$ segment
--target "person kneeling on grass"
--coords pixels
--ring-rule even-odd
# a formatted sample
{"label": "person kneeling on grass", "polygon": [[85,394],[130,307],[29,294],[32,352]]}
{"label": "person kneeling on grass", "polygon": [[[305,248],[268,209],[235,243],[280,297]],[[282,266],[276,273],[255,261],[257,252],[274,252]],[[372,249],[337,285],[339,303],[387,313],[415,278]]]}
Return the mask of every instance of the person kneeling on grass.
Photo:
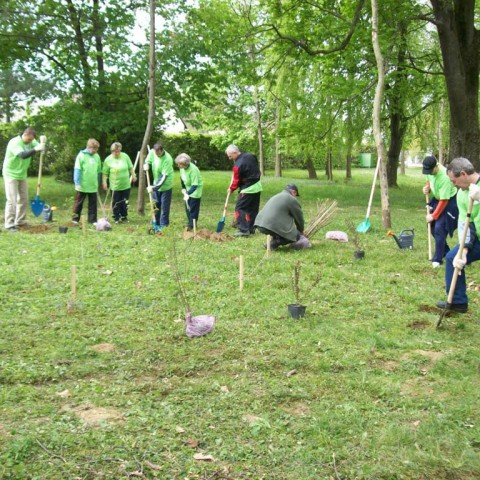
{"label": "person kneeling on grass", "polygon": [[185,208],[188,221],[187,230],[192,232],[194,224],[198,222],[199,213],[203,186],[203,180],[199,169],[191,160],[190,156],[185,153],[181,153],[176,157],[175,162],[180,170],[183,199],[185,203]]}
{"label": "person kneeling on grass", "polygon": [[101,171],[101,161],[97,152],[99,147],[99,142],[92,138],[87,141],[86,149],[80,151],[76,158],[74,169],[74,181],[76,193],[74,203],[72,221],[74,223],[78,223],[81,215],[84,201],[88,196],[88,222],[94,225],[97,221],[97,193]]}
{"label": "person kneeling on grass", "polygon": [[255,226],[261,233],[272,236],[270,248],[275,249],[280,246],[290,244],[299,248],[307,248],[311,246],[309,241],[303,236],[304,224],[304,218],[302,208],[296,197],[299,196],[298,187],[293,184],[288,184],[285,189],[268,200],[263,208],[256,217]]}
{"label": "person kneeling on grass", "polygon": [[[446,271],[445,275],[446,291],[448,296],[455,269],[463,270],[465,266],[480,259],[480,242],[478,238],[480,231],[480,185],[480,176],[470,161],[464,158],[455,158],[447,167],[447,173],[452,183],[459,189],[457,195],[457,204],[459,212],[458,231],[459,240],[463,235],[470,199],[475,200],[470,219],[469,229],[466,236],[465,246],[459,258],[455,258],[459,248],[458,244],[446,254]],[[466,280],[464,271],[459,274],[455,287],[452,303],[449,307],[450,312],[464,313],[468,312],[468,298],[466,292]],[[437,302],[437,307],[444,309],[448,306],[445,301]]]}

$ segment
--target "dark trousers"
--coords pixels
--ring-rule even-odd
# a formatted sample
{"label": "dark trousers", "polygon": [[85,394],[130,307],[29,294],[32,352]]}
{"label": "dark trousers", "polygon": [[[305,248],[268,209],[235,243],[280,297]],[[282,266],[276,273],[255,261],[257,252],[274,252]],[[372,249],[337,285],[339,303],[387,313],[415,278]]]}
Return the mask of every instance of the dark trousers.
{"label": "dark trousers", "polygon": [[[276,248],[276,247],[293,243],[293,241],[292,241],[277,234],[277,233],[263,227],[257,226],[258,230],[263,234],[267,235],[271,235],[272,239],[272,243],[271,246],[272,248]],[[297,241],[300,237],[300,234],[297,230]]]}
{"label": "dark trousers", "polygon": [[154,197],[156,209],[155,214],[155,220],[158,226],[164,227],[169,225],[169,218],[170,210],[172,195],[172,189],[170,189],[165,191],[159,192],[160,191],[154,192]]}
{"label": "dark trousers", "polygon": [[[435,251],[432,260],[434,262],[442,263],[443,259],[450,250],[450,249],[447,243],[447,239],[448,235],[452,236],[457,227],[458,219],[458,210],[456,201],[456,197],[452,197],[449,201],[447,206],[438,219],[431,222],[431,232],[435,242]],[[429,204],[433,211],[439,202],[434,197]]]}
{"label": "dark trousers", "polygon": [[88,199],[88,223],[93,223],[97,222],[97,192],[88,193],[76,191],[73,210],[72,220],[79,222],[84,202],[87,197]]}
{"label": "dark trousers", "polygon": [[[465,268],[457,278],[452,304],[468,304],[466,276],[465,273]],[[445,274],[446,284],[446,292],[448,296],[449,291],[455,268],[453,266],[453,261],[458,251],[459,245],[454,246],[446,256],[446,270]],[[480,242],[476,239],[475,239],[472,246],[467,253],[467,265],[471,264],[472,262],[480,260]]]}
{"label": "dark trousers", "polygon": [[125,189],[127,190],[114,191],[112,196],[113,212],[113,216],[115,221],[122,219],[127,219],[128,213],[128,201],[130,194],[130,189]]}
{"label": "dark trousers", "polygon": [[[190,197],[186,203],[185,201],[185,208],[188,221],[188,227],[193,229],[193,220],[198,226],[198,221],[200,208],[201,198],[194,198]],[[188,203],[188,208],[187,206]]]}
{"label": "dark trousers", "polygon": [[241,232],[248,233],[253,233],[255,230],[255,222],[259,209],[261,192],[250,194],[240,193],[238,196],[235,209],[235,214],[236,226]]}

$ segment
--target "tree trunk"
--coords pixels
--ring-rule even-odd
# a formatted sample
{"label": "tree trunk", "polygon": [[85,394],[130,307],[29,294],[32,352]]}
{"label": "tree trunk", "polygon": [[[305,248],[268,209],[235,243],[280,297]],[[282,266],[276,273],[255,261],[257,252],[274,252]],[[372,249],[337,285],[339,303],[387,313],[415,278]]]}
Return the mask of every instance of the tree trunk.
{"label": "tree trunk", "polygon": [[143,173],[143,166],[147,151],[147,147],[150,141],[151,135],[153,131],[153,124],[155,112],[155,67],[156,69],[155,52],[155,0],[149,0],[150,24],[149,62],[149,87],[148,96],[149,106],[147,124],[140,153],[139,164],[138,194],[137,203],[137,212],[142,215],[144,214],[145,206],[145,176]]}
{"label": "tree trunk", "polygon": [[[258,153],[259,167],[261,175],[265,175],[264,153],[263,134],[262,123],[262,119],[259,98],[257,85],[254,85],[254,95],[253,95],[255,107],[255,122],[257,131],[258,143]],[[253,66],[254,60],[254,49],[253,45],[250,49],[250,56]]]}
{"label": "tree trunk", "polygon": [[383,97],[384,84],[385,80],[385,70],[384,61],[379,44],[378,31],[378,9],[377,0],[371,0],[372,10],[372,41],[377,67],[378,76],[373,109],[373,129],[377,151],[378,159],[377,161],[381,163],[379,171],[380,175],[382,213],[382,226],[385,228],[391,228],[391,223],[388,182],[387,173],[385,165],[385,160],[387,157],[386,150],[382,139],[380,115],[381,115],[381,105]]}
{"label": "tree trunk", "polygon": [[445,151],[443,143],[443,134],[444,116],[444,112],[445,106],[443,98],[440,102],[439,122],[438,127],[438,160],[440,164],[445,165],[445,154],[444,156]]}
{"label": "tree trunk", "polygon": [[275,123],[275,177],[282,177],[282,169],[280,149],[279,125],[280,123],[280,110],[279,101],[278,96],[276,100]]}
{"label": "tree trunk", "polygon": [[306,161],[306,166],[308,173],[308,178],[311,179],[316,179],[318,178],[317,175],[315,167],[314,167],[312,159],[309,157]]}
{"label": "tree trunk", "polygon": [[402,120],[403,115],[399,110],[395,113],[390,113],[390,143],[388,151],[387,178],[389,187],[398,187],[397,178],[397,173],[399,162],[400,154],[402,147],[406,124],[406,122]]}
{"label": "tree trunk", "polygon": [[441,48],[450,110],[450,138],[449,161],[460,156],[468,158],[479,171],[480,167],[480,140],[478,114],[478,98],[480,63],[479,46],[480,46],[479,33],[475,28],[475,0],[448,1],[442,0],[430,0],[432,5]]}

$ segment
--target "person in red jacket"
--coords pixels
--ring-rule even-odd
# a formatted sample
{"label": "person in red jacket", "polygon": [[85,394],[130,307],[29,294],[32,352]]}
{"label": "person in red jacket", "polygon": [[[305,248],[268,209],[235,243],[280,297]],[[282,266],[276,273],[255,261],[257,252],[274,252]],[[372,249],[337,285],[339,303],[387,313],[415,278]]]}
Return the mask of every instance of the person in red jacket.
{"label": "person in red jacket", "polygon": [[238,231],[235,236],[247,237],[251,234],[255,233],[255,220],[259,210],[261,192],[263,189],[260,180],[260,170],[256,156],[247,152],[241,152],[236,145],[232,144],[227,147],[226,152],[227,157],[234,162],[232,180],[228,190],[232,192],[238,189],[239,192],[235,208],[235,218]]}

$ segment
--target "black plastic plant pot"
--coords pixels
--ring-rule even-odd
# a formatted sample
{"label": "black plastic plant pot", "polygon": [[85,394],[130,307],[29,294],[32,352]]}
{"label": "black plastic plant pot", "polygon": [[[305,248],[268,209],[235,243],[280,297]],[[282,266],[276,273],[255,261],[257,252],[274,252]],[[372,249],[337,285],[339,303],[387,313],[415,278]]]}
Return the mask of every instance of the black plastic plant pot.
{"label": "black plastic plant pot", "polygon": [[354,252],[354,258],[358,260],[360,259],[364,259],[365,255],[365,252],[363,250],[359,250]]}
{"label": "black plastic plant pot", "polygon": [[291,317],[295,319],[303,318],[305,315],[306,310],[306,306],[295,304],[288,304],[288,312],[290,316]]}
{"label": "black plastic plant pot", "polygon": [[59,233],[63,233],[63,234],[67,233],[68,229],[68,227],[60,226],[59,229]]}

